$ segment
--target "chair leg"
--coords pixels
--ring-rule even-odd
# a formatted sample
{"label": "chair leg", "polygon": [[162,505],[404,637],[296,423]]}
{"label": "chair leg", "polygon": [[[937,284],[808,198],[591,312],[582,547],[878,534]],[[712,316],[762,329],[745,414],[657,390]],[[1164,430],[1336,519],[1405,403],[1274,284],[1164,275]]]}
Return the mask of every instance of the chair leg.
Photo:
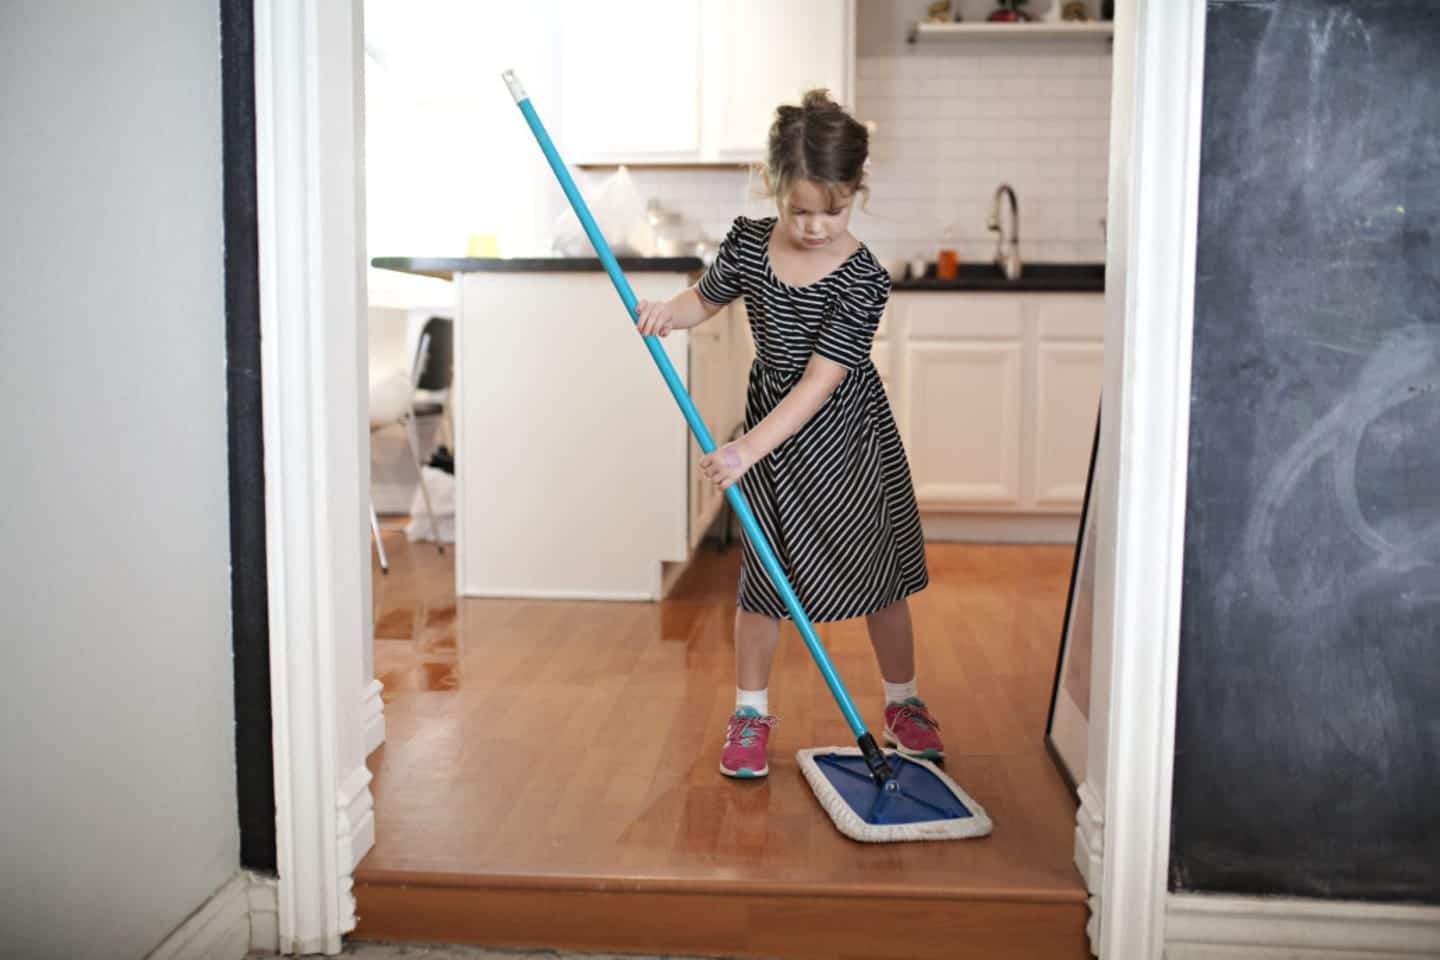
{"label": "chair leg", "polygon": [[406,433],[412,453],[413,460],[417,469],[417,476],[429,520],[431,532],[440,553],[444,552],[433,510],[428,488],[424,480],[418,434],[414,417],[407,417],[405,421]]}
{"label": "chair leg", "polygon": [[388,574],[388,560],[384,548],[379,527],[377,514],[371,500],[370,507],[370,517],[372,534],[377,552],[382,574]]}

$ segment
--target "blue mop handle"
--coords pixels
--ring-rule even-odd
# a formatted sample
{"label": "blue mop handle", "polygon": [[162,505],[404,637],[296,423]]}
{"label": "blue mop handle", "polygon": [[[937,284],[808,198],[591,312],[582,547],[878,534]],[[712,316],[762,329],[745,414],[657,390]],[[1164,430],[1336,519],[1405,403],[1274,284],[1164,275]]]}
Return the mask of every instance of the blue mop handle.
{"label": "blue mop handle", "polygon": [[[868,736],[867,730],[808,618],[738,484],[733,484],[726,492],[727,498],[784,602],[849,725],[857,737]],[[513,70],[504,72],[503,77],[540,146],[633,321],[638,322],[636,298],[607,242],[595,223],[587,206]],[[709,454],[716,448],[714,442],[657,338],[646,335],[644,342],[704,453]]]}

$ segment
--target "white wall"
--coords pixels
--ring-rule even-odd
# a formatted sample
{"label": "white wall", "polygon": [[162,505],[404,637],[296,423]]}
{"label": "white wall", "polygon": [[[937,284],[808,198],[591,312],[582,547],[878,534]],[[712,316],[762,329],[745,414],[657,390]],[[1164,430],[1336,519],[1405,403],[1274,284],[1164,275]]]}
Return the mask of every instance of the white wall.
{"label": "white wall", "polygon": [[0,514],[0,603],[6,685],[0,734],[0,864],[0,952],[17,957],[126,958],[143,956],[236,872],[238,861],[228,567],[218,4],[134,1],[103,3],[66,2],[0,4],[0,319],[0,408],[7,412],[0,442],[6,506]]}
{"label": "white wall", "polygon": [[365,0],[367,225],[369,256],[462,256],[469,234],[497,234],[503,239],[503,255],[523,255],[541,250],[541,236],[566,203],[500,76],[504,69],[515,68],[552,130],[560,121],[557,102],[559,68],[557,10],[548,4],[519,4],[496,0]]}

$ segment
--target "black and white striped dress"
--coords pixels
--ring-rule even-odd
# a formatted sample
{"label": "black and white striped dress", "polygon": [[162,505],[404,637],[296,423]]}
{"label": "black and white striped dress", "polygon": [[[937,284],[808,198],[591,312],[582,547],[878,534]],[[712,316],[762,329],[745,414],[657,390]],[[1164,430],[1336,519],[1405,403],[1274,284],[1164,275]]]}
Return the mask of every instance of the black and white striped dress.
{"label": "black and white striped dress", "polygon": [[[748,471],[740,484],[809,617],[817,623],[847,619],[879,611],[928,585],[924,540],[907,460],[882,383],[870,357],[873,338],[891,289],[889,276],[863,244],[835,271],[810,286],[792,287],[781,281],[771,268],[768,249],[776,218],[755,220],[739,217],[725,238],[714,262],[697,285],[699,294],[713,304],[726,304],[743,295],[757,355],[749,376],[745,426],[748,431],[773,410],[800,378],[814,353],[847,367],[849,372],[811,421]],[[745,542],[739,590],[740,608],[784,619],[789,614],[747,538]]]}

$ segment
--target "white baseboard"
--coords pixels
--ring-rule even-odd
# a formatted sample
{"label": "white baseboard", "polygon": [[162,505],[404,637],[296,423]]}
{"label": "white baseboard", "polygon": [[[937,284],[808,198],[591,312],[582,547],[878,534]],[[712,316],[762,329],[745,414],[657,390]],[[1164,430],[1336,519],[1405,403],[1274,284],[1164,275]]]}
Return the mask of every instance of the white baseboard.
{"label": "white baseboard", "polygon": [[1092,955],[1099,956],[1100,946],[1099,918],[1100,914],[1100,894],[1103,888],[1104,819],[1100,804],[1088,782],[1079,786],[1080,805],[1076,815],[1074,862],[1085,882],[1088,896],[1089,916],[1086,930]]}
{"label": "white baseboard", "polygon": [[513,599],[536,600],[641,602],[652,602],[656,599],[653,593],[634,591],[593,591],[577,590],[573,591],[534,589],[509,589],[477,588],[471,587],[463,590],[461,596],[491,599]]}
{"label": "white baseboard", "polygon": [[340,844],[340,864],[343,874],[348,875],[373,846],[375,834],[373,799],[369,786],[373,777],[368,769],[363,765],[354,769],[341,784],[339,797],[338,840]]}
{"label": "white baseboard", "polygon": [[353,870],[374,845],[375,831],[373,800],[369,785],[373,776],[364,765],[356,768],[342,781],[338,798],[337,836],[339,860],[338,892],[340,904],[339,930],[343,935],[356,927],[355,899],[353,892]]}
{"label": "white baseboard", "polygon": [[1167,899],[1165,960],[1416,960],[1440,957],[1440,907],[1274,898],[1213,896],[1197,894],[1171,894]]}
{"label": "white baseboard", "polygon": [[241,870],[228,881],[153,951],[148,956],[148,960],[241,960],[253,951],[274,952],[278,947],[278,906],[274,880],[256,876]]}
{"label": "white baseboard", "polygon": [[250,915],[250,931],[251,951],[255,953],[279,953],[279,921],[278,882],[276,878],[250,874],[248,878],[248,899]]}
{"label": "white baseboard", "polygon": [[925,537],[928,541],[939,542],[1029,544],[1075,544],[1078,528],[1078,515],[1058,515],[954,513],[921,509],[921,521]]}
{"label": "white baseboard", "polygon": [[364,750],[367,757],[385,741],[385,724],[383,695],[383,685],[377,678],[362,693],[362,702],[361,715],[364,726]]}

